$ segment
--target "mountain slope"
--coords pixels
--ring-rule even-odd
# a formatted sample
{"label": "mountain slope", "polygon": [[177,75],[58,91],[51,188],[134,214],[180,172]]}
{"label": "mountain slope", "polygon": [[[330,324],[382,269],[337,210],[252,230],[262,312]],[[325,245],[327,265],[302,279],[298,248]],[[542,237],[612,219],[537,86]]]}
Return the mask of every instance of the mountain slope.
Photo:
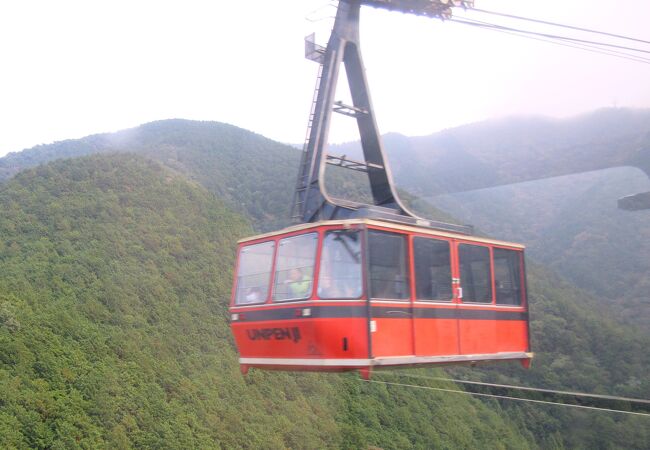
{"label": "mountain slope", "polygon": [[[231,125],[215,122],[201,122],[177,119],[147,123],[135,128],[113,133],[101,134],[39,146],[0,158],[0,182],[9,178],[23,169],[56,159],[100,153],[129,152],[158,161],[164,165],[200,183],[235,209],[251,218],[255,229],[264,232],[287,226],[300,156],[300,152],[293,147],[275,142],[256,134]],[[360,173],[329,166],[326,179],[327,187],[332,195],[365,202],[371,198],[367,178]],[[438,218],[437,212],[426,206],[425,212]]]}
{"label": "mountain slope", "polygon": [[112,133],[94,135],[79,139],[38,146],[0,158],[0,181],[5,180],[23,169],[56,159],[99,153],[129,152],[153,159],[197,181],[238,210],[245,213],[263,226],[265,231],[284,225],[289,214],[289,207],[300,153],[292,147],[275,142],[256,134],[231,125],[215,122],[200,122],[176,119],[149,123],[135,128]]}
{"label": "mountain slope", "polygon": [[355,376],[254,372],[242,378],[227,323],[227,309],[236,239],[251,231],[244,220],[203,189],[154,162],[130,155],[109,155],[63,160],[22,172],[0,188],[0,372],[0,447],[7,448],[365,448],[372,444],[388,448],[425,448],[433,443],[445,448],[478,448],[498,441],[503,448],[528,448],[523,434],[477,400],[436,395],[421,397],[409,392],[394,392],[383,386],[365,385]]}
{"label": "mountain slope", "polygon": [[617,209],[616,200],[627,193],[650,190],[650,182],[645,175],[636,169],[619,168],[585,174],[437,197],[430,201],[454,215],[477,225],[490,234],[506,236],[528,243],[531,256],[562,274],[578,286],[597,296],[626,323],[638,326],[640,332],[650,332],[650,299],[648,295],[650,264],[650,211],[629,212]]}
{"label": "mountain slope", "polygon": [[[294,411],[295,404],[324,405],[312,407],[319,419],[307,413],[293,428],[286,421],[294,423],[295,418],[276,418],[283,426],[261,419],[260,423],[246,422],[244,428],[266,433],[278,446],[309,442],[316,446],[347,446],[360,449],[370,444],[388,448],[426,447],[427,442],[440,442],[440,446],[474,447],[503,442],[504,447],[523,447],[522,437],[527,437],[529,446],[586,448],[639,447],[648,440],[647,429],[639,421],[600,413],[575,413],[548,407],[528,407],[490,402],[485,406],[475,401],[468,403],[454,395],[425,393],[407,388],[360,385],[354,377],[313,377],[300,375],[266,374],[254,371],[246,386],[264,393],[257,399],[265,405],[267,415],[277,409]],[[537,386],[647,397],[649,393],[647,339],[621,327],[600,310],[594,299],[543,269],[533,265],[530,270],[533,343],[537,358],[531,370],[525,371],[513,366],[473,370],[460,373],[467,377]],[[264,138],[250,138],[260,145],[242,145],[235,137],[247,132],[226,127],[226,132],[234,134],[228,146],[219,135],[220,125],[183,121],[157,122],[139,140],[117,139],[124,150],[131,148],[174,168],[174,172],[211,184],[211,189],[224,194],[224,199],[249,215],[259,231],[285,219],[278,212],[287,205],[294,179],[283,179],[288,172],[295,173],[294,156],[273,157],[260,173],[250,176],[250,164],[276,151],[298,156],[294,149],[276,144],[266,147]],[[293,406],[261,400],[266,397],[294,399],[296,391],[304,393]],[[15,189],[12,182],[7,204],[12,206],[11,198],[21,198],[33,189]],[[313,433],[311,425],[326,430],[327,439]],[[60,170],[78,161],[73,160],[54,164]],[[223,160],[239,162],[235,170]],[[260,185],[268,189],[258,196],[256,190]],[[469,416],[461,414],[457,409],[468,411]],[[211,178],[218,170],[223,176]],[[164,231],[163,222],[155,225]],[[278,391],[278,386],[286,386],[285,391]],[[5,323],[13,323],[11,314]],[[236,376],[234,364],[229,370]],[[437,424],[431,429],[426,427],[431,423]]]}
{"label": "mountain slope", "polygon": [[618,109],[605,109],[567,119],[551,119],[540,117],[517,117],[487,121],[446,130],[429,136],[415,137],[404,140],[392,139],[387,142],[387,150],[393,160],[406,157],[410,162],[408,172],[400,171],[398,165],[395,172],[396,179],[402,187],[422,196],[429,196],[489,187],[612,167],[638,165],[650,173],[650,110]]}

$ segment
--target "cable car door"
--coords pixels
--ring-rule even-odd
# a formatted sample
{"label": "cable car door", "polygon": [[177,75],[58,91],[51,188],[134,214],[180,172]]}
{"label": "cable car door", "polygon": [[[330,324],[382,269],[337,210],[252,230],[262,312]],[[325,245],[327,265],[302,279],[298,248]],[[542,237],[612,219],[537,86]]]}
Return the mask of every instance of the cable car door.
{"label": "cable car door", "polygon": [[408,236],[404,234],[375,230],[370,229],[367,234],[368,262],[367,268],[368,278],[370,310],[370,329],[372,357],[382,357],[414,355],[413,337],[413,311],[410,299],[410,287],[408,253]]}
{"label": "cable car door", "polygon": [[414,236],[412,240],[412,272],[414,276],[414,330],[415,356],[434,356],[455,355],[460,354],[458,334],[457,304],[455,298],[459,291],[458,278],[454,261],[455,255],[450,241],[428,237]]}

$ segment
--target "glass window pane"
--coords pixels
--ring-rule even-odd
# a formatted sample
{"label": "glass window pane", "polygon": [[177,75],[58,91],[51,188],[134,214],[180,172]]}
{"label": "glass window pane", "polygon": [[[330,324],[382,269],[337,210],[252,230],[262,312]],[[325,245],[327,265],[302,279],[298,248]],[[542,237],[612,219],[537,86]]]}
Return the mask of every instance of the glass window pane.
{"label": "glass window pane", "polygon": [[409,283],[406,265],[406,241],[405,236],[386,232],[370,231],[368,236],[371,297],[387,299],[407,299],[409,295]]}
{"label": "glass window pane", "polygon": [[325,236],[321,258],[318,292],[320,298],[346,299],[359,298],[362,293],[362,275],[361,254],[360,233],[356,231],[337,231],[328,231]]}
{"label": "glass window pane", "polygon": [[465,244],[460,244],[459,249],[460,277],[463,296],[462,302],[492,303],[492,290],[489,247]]}
{"label": "glass window pane", "polygon": [[446,241],[416,237],[414,240],[414,258],[416,293],[416,299],[421,300],[439,300],[450,301],[452,298],[452,286],[450,256],[450,244]]}
{"label": "glass window pane", "polygon": [[271,241],[244,247],[240,250],[235,303],[237,305],[244,305],[264,302],[268,294],[274,247],[274,242]]}
{"label": "glass window pane", "polygon": [[521,305],[521,280],[520,273],[521,265],[520,252],[504,249],[494,248],[494,257],[495,282],[496,290],[496,303],[504,305]]}
{"label": "glass window pane", "polygon": [[316,233],[310,233],[280,240],[276,264],[275,282],[273,296],[273,301],[282,301],[308,298],[311,294],[312,290],[314,263],[318,236]]}

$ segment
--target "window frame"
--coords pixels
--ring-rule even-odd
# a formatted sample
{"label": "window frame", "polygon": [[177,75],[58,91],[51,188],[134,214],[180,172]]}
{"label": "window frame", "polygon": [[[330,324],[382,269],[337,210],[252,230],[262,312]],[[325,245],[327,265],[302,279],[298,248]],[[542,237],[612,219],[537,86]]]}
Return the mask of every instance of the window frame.
{"label": "window frame", "polygon": [[[273,269],[270,288],[268,297],[271,304],[281,304],[290,302],[305,301],[311,299],[313,296],[314,290],[316,283],[315,277],[318,259],[320,252],[320,246],[321,240],[320,233],[316,230],[305,233],[301,233],[280,237],[275,240],[276,244],[273,262]],[[275,297],[277,282],[276,284],[278,269],[278,262],[281,246],[281,242],[291,239],[303,238],[303,237],[311,235],[315,237],[315,242],[311,271],[310,287],[307,292],[306,296],[302,297],[295,297],[284,299],[276,299]]]}
{"label": "window frame", "polygon": [[[470,305],[495,305],[495,288],[493,252],[493,248],[492,245],[468,241],[458,241],[456,246],[457,260],[457,264],[456,262],[458,272],[459,286],[462,290],[462,296],[458,298],[459,303]],[[488,285],[490,297],[490,301],[467,301],[465,295],[466,291],[463,280],[462,266],[461,249],[463,245],[488,249],[488,260],[487,258],[489,272],[488,277]]]}
{"label": "window frame", "polygon": [[[317,260],[318,268],[318,276],[316,279],[316,298],[320,300],[331,300],[342,301],[359,300],[365,298],[366,284],[366,247],[365,230],[360,229],[332,228],[322,230]],[[359,266],[360,275],[359,280],[360,294],[355,297],[342,297],[322,296],[320,290],[321,279],[323,267],[323,256],[325,249],[327,235],[335,232],[344,233],[357,233],[359,238],[359,255],[360,259]]]}
{"label": "window frame", "polygon": [[[234,297],[232,303],[234,307],[241,307],[261,305],[267,302],[271,293],[271,284],[274,277],[275,267],[275,256],[277,249],[277,241],[273,239],[264,241],[252,243],[248,243],[240,247],[237,256],[237,266],[235,274],[235,288]],[[269,269],[269,274],[267,284],[266,295],[261,297],[259,301],[244,303],[239,303],[240,276],[242,252],[248,248],[266,244],[272,244],[271,255],[271,263]]]}
{"label": "window frame", "polygon": [[[410,253],[409,234],[398,230],[374,228],[368,228],[366,231],[366,236],[365,240],[366,244],[366,262],[365,266],[366,278],[365,283],[367,287],[367,297],[369,301],[382,301],[406,303],[412,302],[413,293],[412,292],[412,277],[410,259]],[[371,267],[371,255],[372,247],[370,243],[371,233],[396,236],[400,237],[404,243],[404,272],[405,278],[404,282],[406,295],[402,298],[373,297],[373,285]]]}
{"label": "window frame", "polygon": [[[527,291],[525,265],[524,253],[522,250],[504,247],[496,246],[492,249],[492,262],[494,269],[493,281],[494,285],[494,304],[499,307],[520,308],[526,307],[527,295],[526,296]],[[519,288],[519,293],[518,297],[519,303],[515,304],[498,303],[497,291],[496,258],[495,253],[497,250],[501,250],[513,252],[517,257],[517,262],[519,270],[518,278]]]}
{"label": "window frame", "polygon": [[[455,299],[454,272],[455,261],[454,260],[454,250],[453,241],[436,236],[432,236],[412,235],[411,242],[412,240],[412,263],[413,267],[412,274],[412,280],[413,288],[412,297],[414,302],[422,302],[433,303],[437,302],[444,303],[453,303]],[[448,299],[424,299],[418,297],[418,280],[416,254],[416,241],[417,239],[447,243],[448,247],[449,275],[449,282],[450,294]]]}

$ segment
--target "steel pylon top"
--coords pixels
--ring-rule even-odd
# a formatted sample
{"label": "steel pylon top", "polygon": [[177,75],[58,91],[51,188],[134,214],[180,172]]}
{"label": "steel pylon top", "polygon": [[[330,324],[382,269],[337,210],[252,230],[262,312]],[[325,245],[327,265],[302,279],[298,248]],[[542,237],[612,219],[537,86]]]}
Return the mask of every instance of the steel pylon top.
{"label": "steel pylon top", "polygon": [[469,8],[473,7],[474,0],[361,0],[360,3],[364,5],[412,14],[420,15],[435,18],[447,18],[452,16],[452,7],[458,7]]}

